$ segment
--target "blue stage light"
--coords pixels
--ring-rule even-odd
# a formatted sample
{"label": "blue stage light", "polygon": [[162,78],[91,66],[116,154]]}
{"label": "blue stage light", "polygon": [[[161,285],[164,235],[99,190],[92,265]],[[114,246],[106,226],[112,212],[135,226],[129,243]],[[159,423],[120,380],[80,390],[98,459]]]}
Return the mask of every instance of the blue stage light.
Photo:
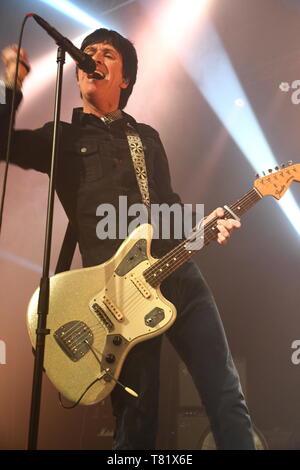
{"label": "blue stage light", "polygon": [[[249,101],[242,87],[221,41],[208,19],[202,27],[201,33],[185,50],[181,57],[187,71],[211,107],[228,131],[256,172],[275,167],[278,163],[264,135]],[[278,203],[296,231],[300,236],[300,211],[299,207],[290,191]],[[241,101],[244,106],[236,106],[237,95]]]}
{"label": "blue stage light", "polygon": [[96,19],[88,14],[83,10],[75,5],[71,2],[67,0],[39,0],[56,9],[62,13],[82,24],[88,28],[92,29],[96,29],[102,27],[103,25],[102,21]]}

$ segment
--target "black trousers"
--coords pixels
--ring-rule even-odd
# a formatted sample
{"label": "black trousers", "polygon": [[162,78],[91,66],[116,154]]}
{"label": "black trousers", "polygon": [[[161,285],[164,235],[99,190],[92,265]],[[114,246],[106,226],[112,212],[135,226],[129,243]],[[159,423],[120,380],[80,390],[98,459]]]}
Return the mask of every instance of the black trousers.
{"label": "black trousers", "polygon": [[[174,324],[166,333],[174,347],[188,368],[200,395],[210,421],[216,444],[218,449],[255,449],[250,418],[241,388],[238,374],[232,359],[220,317],[212,295],[196,264],[189,260],[161,284],[162,294],[177,307],[177,318]],[[135,346],[127,356],[120,378],[121,382],[138,392],[140,398],[133,398],[117,385],[111,395],[113,408],[116,419],[116,427],[114,439],[114,449],[134,450],[141,449],[155,449],[155,445],[158,423],[159,377],[160,346],[162,337],[158,336]]]}

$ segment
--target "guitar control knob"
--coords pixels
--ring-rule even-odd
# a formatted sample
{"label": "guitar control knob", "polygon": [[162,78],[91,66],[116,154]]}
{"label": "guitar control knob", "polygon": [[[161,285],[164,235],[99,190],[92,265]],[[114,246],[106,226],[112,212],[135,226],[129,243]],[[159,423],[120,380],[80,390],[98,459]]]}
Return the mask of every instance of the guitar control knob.
{"label": "guitar control knob", "polygon": [[106,355],[105,358],[108,363],[112,363],[115,362],[115,358],[116,359],[114,355],[110,353]]}
{"label": "guitar control knob", "polygon": [[120,346],[122,342],[122,337],[119,335],[115,335],[117,336],[114,336],[113,340],[113,344],[117,346]]}

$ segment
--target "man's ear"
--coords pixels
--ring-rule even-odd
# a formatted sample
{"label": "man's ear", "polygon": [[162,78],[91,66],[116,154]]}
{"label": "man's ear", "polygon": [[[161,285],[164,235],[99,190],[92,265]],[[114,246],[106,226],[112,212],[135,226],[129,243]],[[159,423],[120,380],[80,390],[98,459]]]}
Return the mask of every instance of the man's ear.
{"label": "man's ear", "polygon": [[130,82],[130,79],[128,78],[124,78],[120,86],[122,87],[120,88],[126,89],[128,86]]}

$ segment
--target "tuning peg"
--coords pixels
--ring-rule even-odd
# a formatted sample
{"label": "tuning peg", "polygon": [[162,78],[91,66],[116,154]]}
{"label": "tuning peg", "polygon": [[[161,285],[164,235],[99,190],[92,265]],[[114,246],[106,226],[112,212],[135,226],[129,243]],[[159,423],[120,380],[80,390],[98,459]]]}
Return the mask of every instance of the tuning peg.
{"label": "tuning peg", "polygon": [[289,161],[286,163],[290,166],[293,165],[293,161]]}
{"label": "tuning peg", "polygon": [[279,166],[276,166],[275,169],[277,172],[279,170]]}
{"label": "tuning peg", "polygon": [[271,169],[267,170],[270,172],[268,173],[272,173],[273,170]]}
{"label": "tuning peg", "polygon": [[256,175],[256,178],[259,178],[260,176],[258,172]]}
{"label": "tuning peg", "polygon": [[262,173],[265,177],[266,175],[266,174],[263,170]]}
{"label": "tuning peg", "polygon": [[282,164],[280,165],[282,169],[285,168],[285,164]]}

